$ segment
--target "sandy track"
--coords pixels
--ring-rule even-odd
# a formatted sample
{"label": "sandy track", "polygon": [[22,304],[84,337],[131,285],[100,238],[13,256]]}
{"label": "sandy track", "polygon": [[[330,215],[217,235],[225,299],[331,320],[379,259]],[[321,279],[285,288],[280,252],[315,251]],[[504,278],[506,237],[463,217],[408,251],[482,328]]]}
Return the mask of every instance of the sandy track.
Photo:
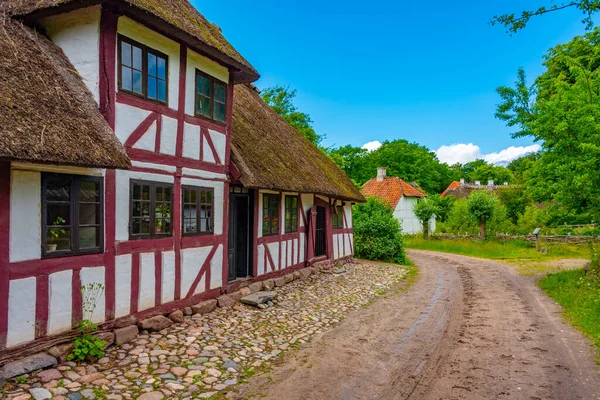
{"label": "sandy track", "polygon": [[559,308],[536,287],[533,280],[515,275],[508,267],[490,261],[454,255],[421,251],[410,251],[409,256],[420,267],[421,277],[406,294],[399,291],[380,299],[368,308],[352,314],[336,328],[326,333],[298,352],[289,353],[281,364],[273,372],[254,378],[240,389],[237,398],[259,397],[273,399],[600,399],[600,374],[593,360],[593,350],[583,336],[561,321]]}

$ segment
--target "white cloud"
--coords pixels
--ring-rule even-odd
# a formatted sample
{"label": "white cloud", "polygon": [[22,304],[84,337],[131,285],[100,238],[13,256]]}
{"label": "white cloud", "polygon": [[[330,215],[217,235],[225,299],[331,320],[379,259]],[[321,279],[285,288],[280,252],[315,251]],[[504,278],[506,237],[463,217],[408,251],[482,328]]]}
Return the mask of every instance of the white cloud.
{"label": "white cloud", "polygon": [[459,143],[460,144],[446,145],[442,146],[435,152],[439,160],[450,165],[457,163],[463,164],[469,162],[479,159],[483,159],[487,162],[495,164],[501,164],[505,165],[513,160],[523,156],[527,154],[539,151],[541,146],[537,144],[526,146],[511,146],[498,152],[486,154],[482,154],[480,147],[471,143],[467,144]]}
{"label": "white cloud", "polygon": [[376,140],[364,144],[361,149],[365,149],[369,151],[373,151],[376,150],[382,146],[382,143]]}

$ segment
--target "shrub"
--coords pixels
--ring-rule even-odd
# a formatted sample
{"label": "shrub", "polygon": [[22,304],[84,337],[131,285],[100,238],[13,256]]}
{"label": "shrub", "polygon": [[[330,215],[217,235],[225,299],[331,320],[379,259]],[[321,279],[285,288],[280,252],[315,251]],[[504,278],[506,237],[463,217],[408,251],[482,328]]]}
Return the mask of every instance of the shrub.
{"label": "shrub", "polygon": [[484,190],[472,191],[467,200],[467,210],[469,214],[473,218],[479,223],[480,229],[480,236],[481,240],[485,240],[486,236],[486,223],[491,220],[498,208],[498,203],[497,198],[489,194]]}
{"label": "shrub", "polygon": [[394,218],[392,207],[375,198],[369,197],[366,203],[358,204],[354,207],[353,216],[353,224],[355,248],[355,255],[360,258],[379,261],[402,263],[407,263],[402,236],[400,222]]}
{"label": "shrub", "polygon": [[84,319],[78,323],[78,328],[81,335],[74,339],[74,347],[73,352],[66,358],[70,361],[77,360],[77,361],[94,360],[104,356],[104,348],[107,343],[92,334],[98,327],[91,321],[98,302],[104,290],[104,285],[95,282],[81,286],[82,302],[82,306],[84,314]]}
{"label": "shrub", "polygon": [[518,221],[519,233],[523,234],[527,234],[532,233],[535,228],[542,228],[547,226],[548,222],[548,216],[547,209],[539,207],[535,205],[530,205],[525,208],[524,214],[519,216]]}
{"label": "shrub", "polygon": [[415,215],[420,221],[422,225],[423,229],[423,235],[424,239],[428,240],[429,230],[429,223],[432,218],[437,214],[439,209],[436,203],[432,200],[425,198],[418,200],[414,206],[413,211]]}

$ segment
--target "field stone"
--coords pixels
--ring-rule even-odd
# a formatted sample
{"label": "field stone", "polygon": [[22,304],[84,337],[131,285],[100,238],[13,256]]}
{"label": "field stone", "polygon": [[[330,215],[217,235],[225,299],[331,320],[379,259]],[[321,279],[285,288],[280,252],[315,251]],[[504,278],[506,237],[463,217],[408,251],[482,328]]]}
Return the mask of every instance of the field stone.
{"label": "field stone", "polygon": [[232,368],[238,371],[242,368],[241,367],[239,364],[232,360],[228,360],[223,363],[221,368],[225,369],[226,370],[230,368]]}
{"label": "field stone", "polygon": [[138,327],[143,330],[156,331],[160,331],[171,326],[174,322],[162,315],[156,315],[158,316],[151,317],[138,322]]}
{"label": "field stone", "polygon": [[287,284],[293,281],[294,279],[294,277],[292,273],[285,275],[284,278],[286,284]]}
{"label": "field stone", "polygon": [[211,312],[215,310],[217,306],[218,302],[216,299],[210,299],[197,304],[192,306],[191,307],[193,314],[206,314]]}
{"label": "field stone", "polygon": [[43,388],[34,388],[29,390],[30,393],[32,397],[36,400],[47,400],[52,398],[52,394],[47,389]]}
{"label": "field stone", "polygon": [[294,271],[293,274],[294,279],[299,279],[300,277],[300,272],[298,271]]}
{"label": "field stone", "polygon": [[272,291],[266,292],[268,291],[261,291],[248,295],[239,300],[243,303],[254,306],[261,304],[267,303],[277,297],[277,292]]}
{"label": "field stone", "polygon": [[239,290],[241,296],[246,296],[251,294],[252,292],[248,287],[244,287]]}
{"label": "field stone", "polygon": [[140,400],[162,400],[164,397],[162,393],[157,391],[155,391],[151,392],[145,393],[138,397],[137,399]]}
{"label": "field stone", "polygon": [[217,298],[218,306],[222,308],[230,307],[234,305],[236,303],[236,299],[232,296],[227,294],[223,294],[225,295],[222,295]]}
{"label": "field stone", "polygon": [[269,280],[265,280],[263,283],[263,289],[266,291],[270,291],[274,289],[275,285],[275,284],[274,280],[270,279]]}
{"label": "field stone", "polygon": [[48,369],[40,372],[36,375],[40,380],[41,382],[45,383],[49,382],[53,380],[59,380],[63,378],[63,376],[61,372],[56,369],[52,368],[53,369]]}
{"label": "field stone", "polygon": [[305,280],[309,278],[312,272],[313,271],[309,268],[305,268],[298,271],[300,274],[300,279]]}
{"label": "field stone", "polygon": [[0,374],[4,379],[8,379],[28,373],[36,370],[54,366],[58,362],[56,358],[46,353],[39,353],[20,360],[8,363],[0,370]]}
{"label": "field stone", "polygon": [[168,318],[172,321],[178,323],[184,322],[183,321],[184,313],[180,310],[176,310],[169,314]]}
{"label": "field stone", "polygon": [[262,290],[263,284],[263,282],[255,282],[251,284],[247,287],[250,289],[251,293],[255,293]]}
{"label": "field stone", "polygon": [[284,286],[286,282],[285,279],[286,278],[280,277],[275,279],[275,286],[280,287]]}
{"label": "field stone", "polygon": [[115,335],[116,342],[121,345],[133,340],[137,337],[139,333],[139,329],[136,325],[132,325],[127,327],[117,329],[114,331]]}
{"label": "field stone", "polygon": [[183,312],[185,316],[189,316],[193,314],[192,308],[190,307],[185,307],[183,310]]}
{"label": "field stone", "polygon": [[104,341],[105,343],[104,348],[106,348],[111,345],[115,342],[115,334],[111,332],[104,332],[93,335],[97,338]]}

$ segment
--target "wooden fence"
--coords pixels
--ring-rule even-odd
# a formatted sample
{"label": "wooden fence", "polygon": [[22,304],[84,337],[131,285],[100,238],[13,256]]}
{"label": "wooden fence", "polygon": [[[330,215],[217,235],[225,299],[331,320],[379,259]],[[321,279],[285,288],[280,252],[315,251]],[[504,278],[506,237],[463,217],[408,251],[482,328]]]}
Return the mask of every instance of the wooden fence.
{"label": "wooden fence", "polygon": [[[585,236],[563,235],[539,235],[540,242],[551,243],[585,244],[591,242],[600,242],[600,236]],[[430,234],[430,239],[436,239],[440,240],[444,239],[449,240],[456,240],[463,239],[478,240],[480,235],[469,235],[468,233],[464,235],[443,233]],[[523,240],[532,242],[536,241],[536,235],[520,235],[498,234],[490,235],[487,237],[492,237],[498,240],[506,241],[515,240]]]}

